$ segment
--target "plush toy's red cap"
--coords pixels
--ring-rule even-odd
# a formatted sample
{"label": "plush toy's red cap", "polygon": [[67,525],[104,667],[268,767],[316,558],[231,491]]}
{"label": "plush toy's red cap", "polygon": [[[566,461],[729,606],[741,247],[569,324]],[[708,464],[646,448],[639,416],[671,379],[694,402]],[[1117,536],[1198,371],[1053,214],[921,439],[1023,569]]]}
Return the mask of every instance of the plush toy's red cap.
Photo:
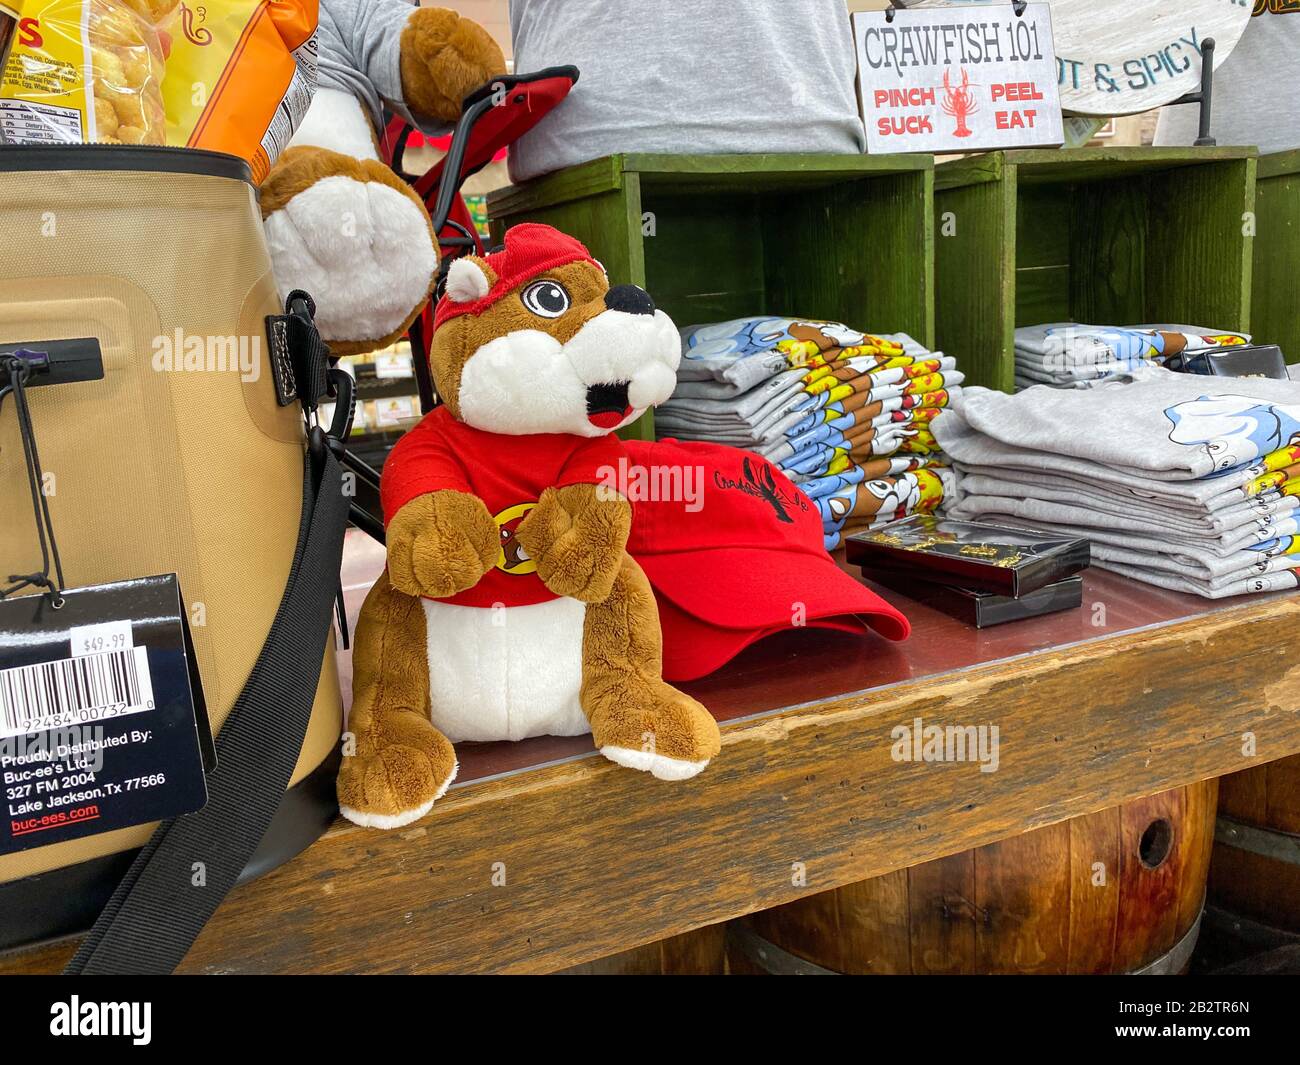
{"label": "plush toy's red cap", "polygon": [[531,278],[576,261],[587,261],[598,264],[581,242],[551,226],[537,223],[521,223],[506,231],[503,249],[483,257],[499,280],[483,295],[470,301],[459,302],[445,294],[436,305],[434,326],[435,330],[451,318],[466,314],[479,315],[504,296]]}

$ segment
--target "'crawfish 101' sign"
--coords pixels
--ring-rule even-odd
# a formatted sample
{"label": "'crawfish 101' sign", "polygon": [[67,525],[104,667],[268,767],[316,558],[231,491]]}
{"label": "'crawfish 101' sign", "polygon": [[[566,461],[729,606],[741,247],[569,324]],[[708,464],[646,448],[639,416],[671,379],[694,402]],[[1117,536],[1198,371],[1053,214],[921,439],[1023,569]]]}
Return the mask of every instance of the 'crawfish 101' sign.
{"label": "'crawfish 101' sign", "polygon": [[859,74],[860,103],[871,153],[908,152],[949,153],[998,148],[1057,146],[1064,140],[1049,8],[1038,2],[1027,6],[1019,16],[1011,7],[856,12],[853,19]]}

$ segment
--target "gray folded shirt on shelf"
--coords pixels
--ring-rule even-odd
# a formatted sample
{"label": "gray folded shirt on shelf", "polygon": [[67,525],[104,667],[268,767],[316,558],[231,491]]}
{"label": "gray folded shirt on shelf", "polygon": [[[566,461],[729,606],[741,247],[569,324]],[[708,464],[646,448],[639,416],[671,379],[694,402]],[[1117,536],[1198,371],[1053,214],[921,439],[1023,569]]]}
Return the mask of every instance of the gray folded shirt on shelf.
{"label": "gray folded shirt on shelf", "polygon": [[[1080,460],[1073,467],[1087,472],[1106,468],[1139,481],[1184,482],[1223,472],[1220,484],[1246,483],[1250,465],[1300,436],[1300,382],[1180,375],[1152,365],[1080,390],[1041,390],[1011,395],[980,388],[966,388],[957,407],[935,421],[935,436],[955,461],[996,466],[976,451],[987,440],[1007,445],[1016,453],[1041,455],[1043,465],[1051,466],[1059,457]],[[975,432],[962,435],[959,422]]]}
{"label": "gray folded shirt on shelf", "polygon": [[1014,331],[1016,388],[1027,388],[1039,383],[1060,387],[1076,387],[1147,365],[1161,364],[1184,353],[1219,349],[1250,343],[1248,334],[1177,324],[1142,325],[1125,327],[1060,322],[1018,328]]}
{"label": "gray folded shirt on shelf", "polygon": [[[1087,510],[1029,500],[972,494],[963,481],[961,498],[951,516],[976,520],[983,514],[1001,514],[1019,519],[1018,524],[1065,530],[1071,534],[1087,536],[1097,543],[1104,543],[1149,556],[1173,556],[1192,561],[1208,575],[1221,575],[1245,568],[1266,558],[1275,557],[1268,545],[1283,537],[1294,537],[1300,530],[1293,519],[1289,519],[1275,534],[1259,536],[1252,534],[1237,540],[1201,541],[1157,528],[1136,529],[1100,524]],[[1300,556],[1292,556],[1294,565],[1300,563]]]}
{"label": "gray folded shirt on shelf", "polygon": [[1136,540],[1120,543],[1091,526],[1075,526],[1025,519],[997,508],[986,509],[979,499],[964,496],[948,510],[950,517],[1016,526],[1028,526],[1047,532],[1088,537],[1092,543],[1092,564],[1151,584],[1214,599],[1243,594],[1300,588],[1296,567],[1300,565],[1300,557],[1245,551],[1208,563],[1198,554],[1179,549],[1179,545],[1163,544],[1156,550],[1144,551]]}
{"label": "gray folded shirt on shelf", "polygon": [[[764,344],[761,337],[752,333],[753,322],[770,321],[777,333],[789,323],[798,323],[799,319],[772,318],[768,319],[743,319],[683,328],[684,350],[678,373],[679,388],[686,382],[710,385],[708,398],[721,398],[727,395],[738,396],[790,369],[790,363],[780,350],[756,350]],[[922,358],[930,351],[906,333],[876,334],[882,339],[902,345],[904,355]],[[835,331],[843,330],[842,344],[851,346],[861,342],[865,334],[834,323],[823,323]],[[747,340],[742,340],[748,326],[750,333]]]}
{"label": "gray folded shirt on shelf", "polygon": [[1103,488],[1065,477],[1039,477],[1032,481],[1026,473],[986,467],[959,466],[963,489],[974,495],[994,495],[1014,499],[1038,499],[1043,502],[1083,508],[1103,525],[1117,523],[1114,527],[1150,529],[1158,526],[1209,540],[1219,537],[1236,536],[1247,528],[1265,532],[1294,515],[1300,500],[1290,494],[1277,498],[1266,492],[1245,502],[1213,510],[1187,510],[1164,503],[1154,505],[1108,492]]}
{"label": "gray folded shirt on shelf", "polygon": [[953,516],[1025,525],[1092,539],[1096,564],[1157,585],[1213,598],[1300,586],[1295,570],[1300,564],[1300,384],[1267,380],[1195,377],[1147,366],[1076,390],[1033,389],[1011,396],[978,388],[966,388],[954,407],[936,418],[931,430],[962,476],[959,498],[950,511]]}

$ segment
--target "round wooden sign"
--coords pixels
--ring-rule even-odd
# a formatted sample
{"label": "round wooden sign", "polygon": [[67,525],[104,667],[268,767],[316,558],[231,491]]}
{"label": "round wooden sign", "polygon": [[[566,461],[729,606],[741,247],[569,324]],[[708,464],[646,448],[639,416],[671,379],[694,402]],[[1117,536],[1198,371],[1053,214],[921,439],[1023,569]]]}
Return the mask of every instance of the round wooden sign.
{"label": "round wooden sign", "polygon": [[[1225,60],[1242,36],[1251,16],[1253,0],[1036,0],[1051,7],[1062,109],[1067,113],[1104,116],[1131,114],[1162,106],[1200,88],[1201,46],[1208,37],[1216,40],[1215,68]],[[985,0],[894,0],[901,7],[965,7]],[[905,20],[905,10],[895,17]]]}

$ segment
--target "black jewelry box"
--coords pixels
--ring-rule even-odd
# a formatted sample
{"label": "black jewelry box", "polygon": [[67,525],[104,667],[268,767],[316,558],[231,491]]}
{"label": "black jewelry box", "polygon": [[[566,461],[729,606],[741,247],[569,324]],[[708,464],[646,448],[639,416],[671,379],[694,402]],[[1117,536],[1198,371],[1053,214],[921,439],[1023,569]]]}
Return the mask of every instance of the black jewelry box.
{"label": "black jewelry box", "polygon": [[1077,576],[1069,577],[1017,598],[993,593],[932,583],[895,572],[866,569],[863,574],[867,579],[905,595],[916,602],[939,611],[978,629],[1077,608],[1082,605],[1083,577]]}
{"label": "black jewelry box", "polygon": [[1186,373],[1211,376],[1246,377],[1289,380],[1285,359],[1278,345],[1250,345],[1181,355],[1173,368]]}
{"label": "black jewelry box", "polygon": [[1060,537],[1044,532],[948,519],[933,515],[915,515],[873,530],[856,533],[845,539],[847,560],[854,565],[942,584],[1018,598],[1079,573],[1090,564],[1090,542],[1086,539]]}

